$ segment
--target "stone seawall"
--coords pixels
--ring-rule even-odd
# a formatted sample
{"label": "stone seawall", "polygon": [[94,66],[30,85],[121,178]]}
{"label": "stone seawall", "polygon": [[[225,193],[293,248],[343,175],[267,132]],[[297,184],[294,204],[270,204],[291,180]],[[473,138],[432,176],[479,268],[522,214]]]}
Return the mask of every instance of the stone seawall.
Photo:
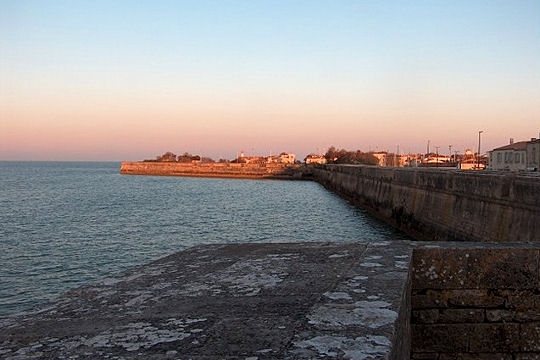
{"label": "stone seawall", "polygon": [[384,219],[418,239],[444,241],[540,242],[540,232],[537,227],[540,222],[540,178],[508,174],[427,169],[386,168],[363,166],[331,165],[319,165],[313,167],[313,178],[326,187],[344,196],[356,204],[368,209],[377,216]]}
{"label": "stone seawall", "polygon": [[252,164],[222,163],[188,163],[166,162],[122,162],[121,166],[120,173],[126,175],[145,175],[168,176],[206,177],[229,178],[264,179],[301,179],[303,175],[300,165],[267,164],[267,165]]}
{"label": "stone seawall", "polygon": [[539,275],[540,247],[520,244],[453,244],[446,243],[423,248],[417,248],[414,252],[412,266],[412,340],[411,359],[480,359],[525,360],[540,359],[540,282]]}

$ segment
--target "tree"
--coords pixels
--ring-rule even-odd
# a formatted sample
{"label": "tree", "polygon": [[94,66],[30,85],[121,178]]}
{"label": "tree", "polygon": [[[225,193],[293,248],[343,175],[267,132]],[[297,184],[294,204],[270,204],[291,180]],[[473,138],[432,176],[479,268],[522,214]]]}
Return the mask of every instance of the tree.
{"label": "tree", "polygon": [[337,150],[333,145],[328,150],[324,156],[327,160],[328,163],[345,164],[354,164],[377,165],[378,161],[374,155],[369,153],[365,153],[359,150],[353,151],[348,151],[344,149]]}
{"label": "tree", "polygon": [[331,146],[327,151],[324,156],[326,158],[327,162],[328,163],[332,163],[338,159],[337,152],[336,148],[333,146]]}
{"label": "tree", "polygon": [[192,161],[193,155],[187,152],[186,152],[182,155],[178,156],[178,162],[187,163],[191,163]]}
{"label": "tree", "polygon": [[157,157],[157,161],[166,162],[175,162],[177,161],[177,157],[174,153],[170,152],[167,152],[162,155]]}
{"label": "tree", "polygon": [[202,163],[215,163],[215,162],[212,158],[208,157],[202,157],[201,160]]}

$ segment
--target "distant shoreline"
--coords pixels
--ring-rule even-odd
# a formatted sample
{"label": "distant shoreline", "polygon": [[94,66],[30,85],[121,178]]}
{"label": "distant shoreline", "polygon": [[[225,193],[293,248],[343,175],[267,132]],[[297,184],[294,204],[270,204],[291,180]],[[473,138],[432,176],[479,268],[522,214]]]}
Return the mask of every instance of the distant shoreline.
{"label": "distant shoreline", "polygon": [[189,163],[167,162],[153,162],[140,161],[136,162],[121,162],[120,174],[127,175],[175,176],[186,177],[221,178],[252,179],[270,179],[293,180],[309,180],[311,173],[305,165],[295,164],[267,164],[263,165],[257,164],[229,163]]}

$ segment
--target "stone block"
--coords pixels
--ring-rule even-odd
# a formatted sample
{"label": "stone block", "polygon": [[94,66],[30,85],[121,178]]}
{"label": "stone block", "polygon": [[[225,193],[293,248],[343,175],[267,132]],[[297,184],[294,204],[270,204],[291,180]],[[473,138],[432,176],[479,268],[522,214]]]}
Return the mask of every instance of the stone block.
{"label": "stone block", "polygon": [[486,310],[486,320],[489,322],[506,322],[504,323],[514,322],[525,323],[533,321],[540,321],[540,313],[536,311],[532,310],[526,311],[520,311],[501,309],[493,309],[489,310]]}
{"label": "stone block", "polygon": [[501,353],[461,353],[457,354],[441,354],[438,360],[513,360],[512,354],[506,353],[507,354]]}
{"label": "stone block", "polygon": [[412,300],[412,309],[438,308],[444,308],[448,307],[448,292],[440,290],[431,290],[431,289],[421,293],[418,291],[413,291]]}
{"label": "stone block", "polygon": [[445,291],[444,297],[448,299],[449,306],[471,307],[486,308],[494,308],[503,306],[505,303],[505,298],[496,294],[495,292],[485,289],[464,289],[462,290],[451,290]]}
{"label": "stone block", "polygon": [[412,267],[413,283],[413,290],[418,289],[449,289],[462,288],[467,279],[467,263],[465,257],[457,252],[449,249],[439,248],[417,248],[413,255]]}
{"label": "stone block", "polygon": [[411,356],[411,360],[439,360],[439,354],[437,353],[413,353]]}
{"label": "stone block", "polygon": [[437,309],[429,309],[425,310],[413,310],[412,313],[412,323],[421,324],[433,324],[438,322],[439,318],[439,310]]}
{"label": "stone block", "polygon": [[520,335],[521,340],[520,342],[521,348],[519,349],[523,352],[540,352],[540,322],[533,322],[535,323],[521,324]]}
{"label": "stone block", "polygon": [[489,322],[504,322],[513,321],[512,316],[513,312],[508,310],[496,309],[492,310],[486,310],[486,320]]}
{"label": "stone block", "polygon": [[518,351],[522,348],[520,338],[520,328],[519,324],[499,324],[479,324],[471,325],[470,331],[469,350],[472,353],[476,352],[477,353],[510,353]]}
{"label": "stone block", "polygon": [[513,248],[476,248],[472,249],[452,248],[417,248],[413,257],[413,289],[537,289],[539,273],[538,265],[539,253],[537,249]]}
{"label": "stone block", "polygon": [[439,319],[439,323],[482,323],[485,317],[483,309],[446,309],[441,312]]}
{"label": "stone block", "polygon": [[540,353],[516,353],[518,354],[514,354],[514,360],[540,360]]}
{"label": "stone block", "polygon": [[468,345],[471,326],[469,325],[457,324],[435,324],[431,325],[424,324],[420,325],[412,325],[412,344],[411,348],[413,353],[434,353],[438,352],[443,353],[453,353],[458,352],[463,353],[468,352]]}
{"label": "stone block", "polygon": [[538,295],[535,295],[535,290],[520,290],[503,290],[499,291],[501,295],[506,298],[506,302],[505,307],[510,309],[521,310],[531,310],[533,309],[540,310],[540,305],[537,301],[538,299]]}
{"label": "stone block", "polygon": [[488,250],[478,249],[473,250],[468,260],[468,271],[471,285],[475,285],[482,288],[495,289],[534,289],[538,280],[538,253],[536,250],[513,248],[515,249],[492,249]]}

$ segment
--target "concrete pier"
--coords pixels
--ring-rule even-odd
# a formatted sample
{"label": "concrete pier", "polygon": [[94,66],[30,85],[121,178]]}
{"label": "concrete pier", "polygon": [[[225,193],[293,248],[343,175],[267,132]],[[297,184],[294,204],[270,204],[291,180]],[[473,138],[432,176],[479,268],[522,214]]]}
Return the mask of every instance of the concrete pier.
{"label": "concrete pier", "polygon": [[217,245],[200,246],[180,252],[114,277],[70,291],[48,307],[0,320],[0,359],[93,359],[98,358],[121,359],[317,359],[409,359],[410,343],[409,305],[411,248],[407,242],[379,242],[352,244],[322,243]]}

